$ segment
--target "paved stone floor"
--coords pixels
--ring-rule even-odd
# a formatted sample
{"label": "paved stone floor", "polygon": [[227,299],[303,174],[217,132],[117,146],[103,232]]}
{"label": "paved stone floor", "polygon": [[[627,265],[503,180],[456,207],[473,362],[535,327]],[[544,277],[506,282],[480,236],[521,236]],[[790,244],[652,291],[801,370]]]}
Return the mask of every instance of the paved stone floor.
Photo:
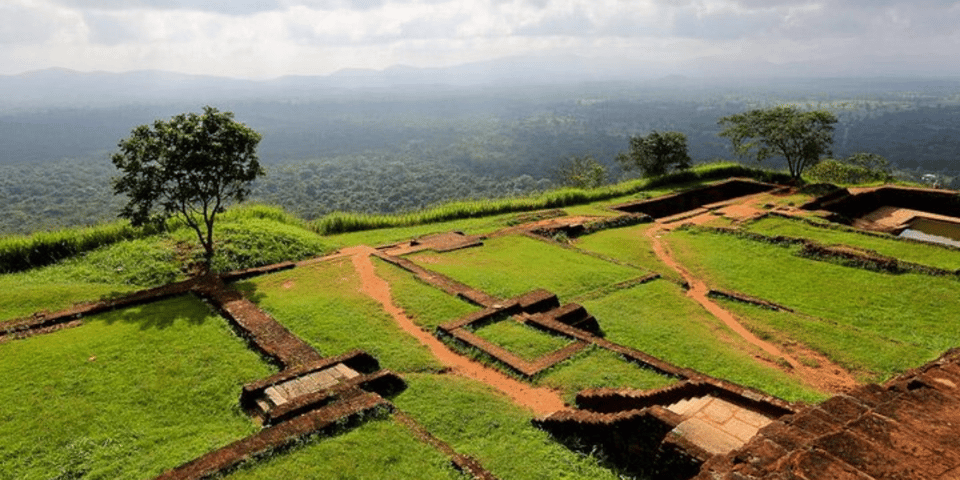
{"label": "paved stone floor", "polygon": [[713,396],[704,396],[682,400],[666,407],[670,410],[686,418],[673,431],[712,454],[723,454],[743,446],[756,434],[758,430],[773,420],[761,414]]}

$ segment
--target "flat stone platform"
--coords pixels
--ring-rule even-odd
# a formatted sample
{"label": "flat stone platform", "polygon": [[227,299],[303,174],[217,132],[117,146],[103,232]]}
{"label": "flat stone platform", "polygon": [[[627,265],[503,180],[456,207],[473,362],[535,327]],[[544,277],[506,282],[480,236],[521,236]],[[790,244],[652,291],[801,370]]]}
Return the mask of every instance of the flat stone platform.
{"label": "flat stone platform", "polygon": [[667,409],[683,417],[684,421],[675,427],[673,431],[711,454],[725,454],[746,444],[760,429],[774,420],[760,413],[737,405],[723,399],[708,395],[681,400],[666,407]]}

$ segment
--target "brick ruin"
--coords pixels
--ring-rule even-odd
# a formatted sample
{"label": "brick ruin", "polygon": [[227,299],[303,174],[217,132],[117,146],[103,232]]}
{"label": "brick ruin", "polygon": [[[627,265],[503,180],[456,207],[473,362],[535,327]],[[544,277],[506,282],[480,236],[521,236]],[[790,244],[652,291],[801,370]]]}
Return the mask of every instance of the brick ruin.
{"label": "brick ruin", "polygon": [[164,480],[192,480],[208,478],[230,472],[245,462],[292,447],[305,437],[335,433],[358,425],[371,416],[392,415],[417,437],[446,455],[454,467],[478,480],[497,480],[473,458],[458,453],[443,441],[434,437],[414,420],[392,404],[388,398],[407,388],[404,380],[394,372],[381,368],[377,359],[360,349],[332,357],[323,357],[312,347],[224,282],[295,268],[298,264],[284,263],[224,274],[218,277],[206,276],[101,301],[78,305],[53,313],[42,312],[26,318],[5,322],[0,333],[0,341],[24,338],[82,324],[85,317],[116,309],[149,303],[181,295],[194,295],[205,300],[229,322],[240,336],[246,339],[251,347],[280,367],[278,373],[243,386],[239,400],[240,406],[265,428],[258,432],[167,471],[156,478]]}
{"label": "brick ruin", "polygon": [[750,389],[706,376],[699,376],[659,390],[606,389],[584,390],[576,396],[576,409],[565,410],[534,420],[536,424],[573,449],[597,453],[610,464],[625,473],[667,479],[687,479],[696,474],[702,464],[718,454],[724,454],[747,443],[759,430],[780,416],[794,412],[796,407],[792,404]]}
{"label": "brick ruin", "polygon": [[830,220],[864,230],[893,234],[922,241],[938,243],[960,249],[960,195],[955,191],[894,186],[884,186],[879,188],[856,189],[837,189],[802,206],[804,210],[820,211]]}
{"label": "brick ruin", "polygon": [[772,191],[783,187],[779,185],[760,182],[745,178],[733,178],[721,182],[647,200],[630,202],[613,206],[613,209],[632,214],[645,214],[657,219],[664,219],[682,214],[686,215],[703,213],[710,210],[726,206],[730,200],[749,195]]}
{"label": "brick ruin", "polygon": [[960,477],[960,349],[953,349],[928,364],[905,373],[881,385],[869,384],[782,418],[765,427],[744,447],[708,460],[696,476],[696,480],[730,480],[793,479],[802,480],[939,479],[956,479]]}
{"label": "brick ruin", "polygon": [[[612,351],[640,367],[680,381],[676,385],[656,391],[614,390],[583,391],[577,397],[577,409],[562,410],[533,422],[573,449],[600,454],[610,464],[621,471],[636,474],[653,474],[660,478],[688,478],[694,475],[701,464],[716,454],[725,453],[744,444],[762,427],[780,416],[795,411],[793,404],[754,390],[674,365],[646,353],[603,339],[601,324],[581,306],[573,303],[562,306],[556,294],[539,289],[512,299],[498,299],[399,257],[380,251],[378,257],[409,271],[425,282],[485,308],[437,327],[437,333],[454,339],[464,346],[474,348],[518,374],[531,378],[591,345]],[[554,335],[563,336],[574,341],[570,345],[531,361],[524,360],[506,349],[481,338],[469,330],[497,321],[517,321]],[[643,277],[644,282],[656,280],[658,275]]]}
{"label": "brick ruin", "polygon": [[[620,471],[668,479],[726,480],[783,479],[960,478],[960,350],[951,350],[937,360],[881,385],[868,385],[804,409],[769,395],[665,362],[640,351],[605,340],[600,323],[578,304],[561,305],[555,294],[539,289],[512,299],[498,299],[395,255],[428,248],[444,251],[480,245],[482,238],[453,233],[435,235],[382,248],[375,255],[408,271],[433,286],[484,308],[438,327],[438,332],[482,351],[528,379],[591,345],[618,353],[639,366],[676,379],[678,383],[659,390],[603,389],[581,391],[574,407],[532,421],[572,449],[596,454]],[[281,367],[279,373],[243,386],[239,404],[266,427],[262,431],[168,471],[160,479],[202,478],[231,470],[245,461],[291,445],[305,436],[335,432],[372,415],[391,414],[422,440],[445,453],[460,470],[478,479],[495,479],[473,458],[461,455],[393,406],[387,398],[406,387],[401,377],[381,367],[375,358],[360,350],[325,358],[218,278],[213,282],[197,279],[72,308],[52,314],[44,313],[5,324],[0,340],[23,337],[81,323],[84,316],[190,293],[208,300],[254,347]],[[533,361],[522,360],[507,350],[477,337],[466,328],[507,318],[574,340],[570,345]],[[298,266],[290,262],[226,275],[229,281]],[[743,301],[764,302],[735,292],[713,292]],[[719,199],[737,184],[714,191]]]}

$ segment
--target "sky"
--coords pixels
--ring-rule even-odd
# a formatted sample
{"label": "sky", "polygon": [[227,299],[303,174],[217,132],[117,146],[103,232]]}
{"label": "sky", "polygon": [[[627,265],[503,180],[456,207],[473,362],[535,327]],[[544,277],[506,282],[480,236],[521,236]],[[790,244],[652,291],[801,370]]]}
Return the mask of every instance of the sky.
{"label": "sky", "polygon": [[165,70],[184,73],[260,79],[291,75],[321,75],[352,68],[382,69],[396,65],[424,67],[448,66],[514,56],[548,56],[561,54],[671,66],[693,63],[724,64],[809,62],[830,68],[863,68],[874,73],[919,73],[927,75],[960,75],[960,1],[914,0],[675,0],[234,0],[212,1],[170,0],[0,0],[0,74],[13,74],[54,67],[85,71]]}

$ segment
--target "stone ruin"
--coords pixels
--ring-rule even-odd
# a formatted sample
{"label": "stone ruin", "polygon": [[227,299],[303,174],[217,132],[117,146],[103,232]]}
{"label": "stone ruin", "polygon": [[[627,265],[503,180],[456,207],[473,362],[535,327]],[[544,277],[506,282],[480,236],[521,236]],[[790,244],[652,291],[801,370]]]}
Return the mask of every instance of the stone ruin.
{"label": "stone ruin", "polygon": [[703,465],[695,480],[772,480],[777,479],[822,480],[919,479],[960,479],[960,378],[960,349],[953,349],[934,361],[897,377],[881,385],[870,384],[781,418],[765,427],[742,448],[712,458]]}

